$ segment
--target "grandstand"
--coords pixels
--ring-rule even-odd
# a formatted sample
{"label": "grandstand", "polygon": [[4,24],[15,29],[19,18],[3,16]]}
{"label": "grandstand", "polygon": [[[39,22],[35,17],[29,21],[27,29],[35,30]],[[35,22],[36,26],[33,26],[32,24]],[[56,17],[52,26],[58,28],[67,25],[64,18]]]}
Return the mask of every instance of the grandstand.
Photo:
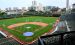
{"label": "grandstand", "polygon": [[[60,29],[59,27],[59,30],[54,33],[54,35],[48,35],[40,37],[39,41],[40,43],[38,44],[45,45],[75,45],[74,41],[75,43],[75,37],[74,39],[75,35],[75,13],[70,13],[72,14],[68,14],[60,16],[60,22],[64,21],[62,22],[64,22],[66,26],[65,25],[66,28],[61,29],[64,30],[64,33],[63,31],[59,31]],[[61,34],[61,32],[62,32],[62,33]]]}

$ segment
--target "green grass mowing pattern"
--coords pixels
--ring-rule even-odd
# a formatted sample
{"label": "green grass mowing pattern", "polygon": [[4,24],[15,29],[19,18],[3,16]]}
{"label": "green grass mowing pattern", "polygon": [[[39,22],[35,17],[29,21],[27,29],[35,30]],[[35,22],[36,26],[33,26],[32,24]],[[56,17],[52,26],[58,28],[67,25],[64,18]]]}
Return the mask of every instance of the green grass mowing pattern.
{"label": "green grass mowing pattern", "polygon": [[19,18],[15,19],[17,18],[12,19],[2,20],[0,20],[1,24],[0,22],[1,25],[4,24],[7,26],[13,24],[24,22],[36,22],[34,21],[38,22],[42,22],[50,24],[48,23],[53,22],[55,22],[53,21],[57,19],[57,17],[53,18],[55,17],[22,17],[24,18]]}
{"label": "green grass mowing pattern", "polygon": [[[52,25],[53,25],[53,23],[55,23],[56,19],[57,19],[57,17],[23,17],[23,18],[14,18],[14,19],[0,20],[0,25],[4,30],[6,30],[15,36],[18,37],[21,40],[25,41],[25,42],[30,42],[34,40],[40,36],[45,33],[48,32],[49,30],[52,29]],[[25,36],[23,36],[23,34],[20,34],[20,33],[14,30],[8,29],[7,26],[12,25],[12,24],[16,24],[16,23],[22,23],[22,22],[44,22],[44,23],[50,24],[47,27],[41,28],[41,27],[40,28],[37,26],[37,30],[39,28],[39,30],[38,31],[33,31],[34,32],[34,35],[32,37],[25,37]],[[23,29],[25,29],[25,28],[22,28],[20,29],[21,31],[24,32],[22,31]],[[22,26],[23,27],[26,25]],[[18,31],[19,29],[17,29]],[[32,26],[32,25],[29,25]],[[18,28],[18,27],[17,27]],[[21,29],[22,29],[22,30]]]}
{"label": "green grass mowing pattern", "polygon": [[[33,32],[37,30],[38,28],[39,30],[41,26],[32,24],[25,24],[25,25],[13,28],[15,29],[15,30],[23,32]],[[31,28],[26,28],[29,27]]]}

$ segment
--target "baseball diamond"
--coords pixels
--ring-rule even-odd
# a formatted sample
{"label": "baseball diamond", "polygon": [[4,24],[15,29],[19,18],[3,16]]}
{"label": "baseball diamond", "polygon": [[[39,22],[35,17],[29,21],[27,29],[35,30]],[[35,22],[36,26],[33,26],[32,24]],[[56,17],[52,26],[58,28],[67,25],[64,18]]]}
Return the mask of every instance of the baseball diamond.
{"label": "baseball diamond", "polygon": [[[10,33],[10,34],[14,35],[12,37],[15,36],[16,37],[16,39],[19,39],[21,41],[25,42],[25,43],[32,42],[37,39],[38,37],[50,31],[52,31],[51,29],[53,28],[54,23],[56,22],[56,20],[58,19],[57,17],[36,17],[34,16],[34,17],[22,17],[22,18],[13,18],[13,19],[0,20],[0,27],[3,28],[3,30],[4,30]],[[27,36],[27,34],[32,36]],[[28,34],[28,33],[31,33],[31,34]],[[26,33],[27,33],[27,34]],[[26,35],[26,36],[25,36]]]}

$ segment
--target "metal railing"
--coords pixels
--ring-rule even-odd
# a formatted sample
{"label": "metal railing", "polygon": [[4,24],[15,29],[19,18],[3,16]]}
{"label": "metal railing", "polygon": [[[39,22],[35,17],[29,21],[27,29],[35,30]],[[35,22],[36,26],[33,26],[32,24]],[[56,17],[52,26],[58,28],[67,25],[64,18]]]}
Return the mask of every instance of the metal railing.
{"label": "metal railing", "polygon": [[[50,35],[42,36],[38,39],[38,45],[47,45],[47,43],[44,42],[46,41],[42,40],[46,38],[54,37],[58,36],[59,38],[59,42],[58,40],[59,45],[67,45],[65,44],[67,43],[64,44],[64,42],[65,38],[64,38],[66,34],[66,37],[68,37],[68,35],[74,35],[69,37],[71,37],[75,36],[75,35],[72,34],[75,34],[75,31],[68,31],[70,32],[65,32],[63,33]],[[47,40],[49,41],[49,39]],[[51,42],[47,42],[49,43]],[[56,45],[58,45],[57,43]],[[54,41],[55,41],[55,40],[54,39]],[[48,45],[49,45],[50,44],[48,44]]]}

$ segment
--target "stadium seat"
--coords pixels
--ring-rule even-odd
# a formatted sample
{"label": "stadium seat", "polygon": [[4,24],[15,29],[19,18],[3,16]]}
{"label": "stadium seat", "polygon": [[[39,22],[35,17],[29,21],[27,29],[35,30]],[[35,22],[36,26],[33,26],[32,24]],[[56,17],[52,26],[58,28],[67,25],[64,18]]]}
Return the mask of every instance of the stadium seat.
{"label": "stadium seat", "polygon": [[0,39],[0,45],[21,45],[21,44],[12,38],[4,38]]}

